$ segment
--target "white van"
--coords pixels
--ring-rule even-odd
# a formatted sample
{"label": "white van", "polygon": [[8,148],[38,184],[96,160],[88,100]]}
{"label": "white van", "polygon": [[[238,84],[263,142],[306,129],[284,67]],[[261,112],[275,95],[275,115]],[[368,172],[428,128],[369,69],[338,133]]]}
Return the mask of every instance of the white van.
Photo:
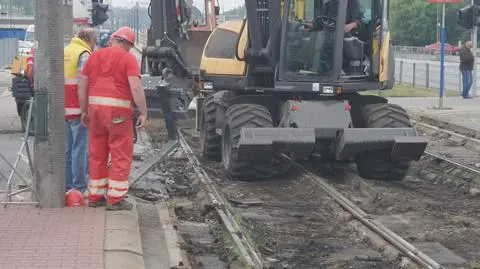
{"label": "white van", "polygon": [[29,53],[31,49],[34,45],[34,25],[29,25],[26,30],[25,37],[24,39],[19,41],[19,50],[18,52],[20,55],[24,55]]}

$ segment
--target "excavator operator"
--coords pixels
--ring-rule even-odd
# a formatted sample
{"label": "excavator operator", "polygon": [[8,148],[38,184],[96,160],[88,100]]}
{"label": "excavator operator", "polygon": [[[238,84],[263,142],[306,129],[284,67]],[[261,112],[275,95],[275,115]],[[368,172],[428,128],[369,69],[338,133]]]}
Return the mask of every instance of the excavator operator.
{"label": "excavator operator", "polygon": [[[359,28],[362,24],[363,13],[361,11],[360,6],[357,0],[348,0],[347,7],[345,25],[345,32],[350,33],[354,30]],[[338,0],[315,0],[315,12],[314,10],[315,17],[320,16],[327,16],[333,18],[337,18],[338,8]]]}
{"label": "excavator operator", "polygon": [[[323,27],[317,34],[314,47],[314,55],[313,59],[321,59],[319,60],[314,60],[312,66],[312,71],[322,74],[327,74],[331,72],[333,67],[333,48],[335,47],[334,42],[334,28]],[[336,18],[338,13],[338,0],[315,0],[314,17],[316,21],[319,18],[324,21],[323,24],[329,23]],[[361,27],[362,23],[363,14],[361,11],[359,4],[357,0],[348,0],[345,21],[345,33],[350,36],[355,30]],[[346,66],[347,62],[345,60],[342,66]],[[325,17],[331,18],[329,22]]]}

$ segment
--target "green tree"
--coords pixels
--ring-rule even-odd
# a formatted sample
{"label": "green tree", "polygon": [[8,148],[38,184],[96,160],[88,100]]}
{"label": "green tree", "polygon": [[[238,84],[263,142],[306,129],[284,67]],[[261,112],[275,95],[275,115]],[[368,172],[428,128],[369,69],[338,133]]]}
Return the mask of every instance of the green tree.
{"label": "green tree", "polygon": [[[391,0],[390,6],[392,38],[395,44],[399,45],[414,46],[424,46],[436,42],[436,33],[437,5],[428,3],[426,0]],[[447,42],[456,45],[458,40],[469,40],[470,32],[457,25],[457,9],[467,4],[464,3],[454,5],[448,4],[446,7],[446,20]]]}

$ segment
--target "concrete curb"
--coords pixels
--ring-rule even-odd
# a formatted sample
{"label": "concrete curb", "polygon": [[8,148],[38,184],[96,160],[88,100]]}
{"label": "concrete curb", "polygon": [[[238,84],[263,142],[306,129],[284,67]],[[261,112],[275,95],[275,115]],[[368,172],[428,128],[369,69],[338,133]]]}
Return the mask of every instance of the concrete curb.
{"label": "concrete curb", "polygon": [[183,252],[179,246],[180,240],[171,218],[172,213],[169,208],[167,202],[160,202],[155,205],[159,216],[160,225],[160,229],[163,230],[168,256],[168,260],[169,268],[175,268],[175,266],[185,266],[186,262],[186,258],[182,254]]}
{"label": "concrete curb", "polygon": [[143,269],[145,268],[139,223],[135,200],[127,198],[134,206],[131,211],[106,211],[105,233],[104,248],[104,261],[105,269]]}

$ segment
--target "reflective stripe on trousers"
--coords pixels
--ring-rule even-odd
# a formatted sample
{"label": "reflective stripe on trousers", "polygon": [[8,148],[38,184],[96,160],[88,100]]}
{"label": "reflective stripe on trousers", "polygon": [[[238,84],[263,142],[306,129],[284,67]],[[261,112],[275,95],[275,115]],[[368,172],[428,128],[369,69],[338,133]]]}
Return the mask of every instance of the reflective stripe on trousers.
{"label": "reflective stripe on trousers", "polygon": [[102,199],[106,194],[109,201],[113,201],[119,199],[121,199],[127,194],[129,185],[128,179],[124,180],[117,180],[104,178],[102,179],[90,179],[88,186],[89,190],[89,195],[95,200]]}
{"label": "reflective stripe on trousers", "polygon": [[89,104],[96,105],[109,106],[113,107],[130,108],[132,107],[132,102],[128,100],[119,99],[117,98],[105,97],[93,96],[89,96],[88,100]]}
{"label": "reflective stripe on trousers", "polygon": [[108,200],[113,200],[124,197],[127,194],[129,186],[128,179],[124,180],[121,180],[109,179],[108,185],[107,196]]}
{"label": "reflective stripe on trousers", "polygon": [[93,198],[93,200],[97,201],[102,198],[104,197],[106,189],[107,189],[108,180],[107,178],[103,178],[97,179],[91,178],[90,177],[88,186],[89,194],[89,199]]}

